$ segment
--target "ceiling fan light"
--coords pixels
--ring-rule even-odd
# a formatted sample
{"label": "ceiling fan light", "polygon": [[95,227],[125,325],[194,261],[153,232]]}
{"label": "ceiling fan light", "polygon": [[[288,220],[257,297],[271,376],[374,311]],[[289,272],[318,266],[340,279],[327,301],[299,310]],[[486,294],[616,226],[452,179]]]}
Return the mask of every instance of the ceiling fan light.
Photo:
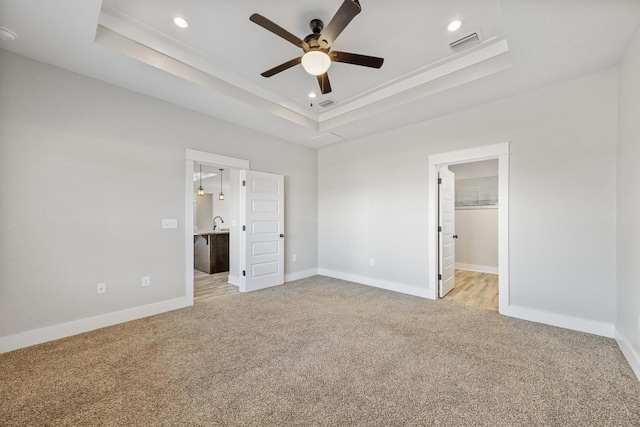
{"label": "ceiling fan light", "polygon": [[304,54],[301,61],[303,67],[307,73],[314,75],[320,75],[325,73],[329,68],[331,64],[331,60],[327,54],[321,51],[311,51]]}

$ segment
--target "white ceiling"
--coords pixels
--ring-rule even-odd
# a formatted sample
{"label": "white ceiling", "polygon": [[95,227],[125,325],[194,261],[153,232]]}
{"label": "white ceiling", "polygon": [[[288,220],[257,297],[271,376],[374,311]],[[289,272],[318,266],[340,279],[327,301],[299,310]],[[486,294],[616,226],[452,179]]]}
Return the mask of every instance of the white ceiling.
{"label": "white ceiling", "polygon": [[[381,70],[339,63],[332,64],[329,74],[333,91],[312,101],[307,96],[311,90],[319,94],[316,79],[297,66],[266,79],[260,73],[301,54],[301,49],[248,20],[252,12],[261,14],[302,39],[310,33],[309,20],[319,17],[326,25],[341,5],[343,0],[206,1],[202,0],[0,0],[0,25],[19,35],[15,41],[0,41],[0,47],[15,52],[284,139],[314,147],[322,147],[328,141],[352,139],[423,120],[617,65],[640,22],[640,0],[403,0],[392,2],[381,0],[361,0],[362,12],[357,15],[335,42],[331,49],[386,58]],[[480,33],[481,44],[458,54],[451,53],[449,43],[473,32]],[[461,29],[451,34],[445,27],[454,17],[464,21]],[[188,29],[179,29],[171,20],[179,14],[190,22]],[[326,109],[317,104],[329,97],[337,103]]]}

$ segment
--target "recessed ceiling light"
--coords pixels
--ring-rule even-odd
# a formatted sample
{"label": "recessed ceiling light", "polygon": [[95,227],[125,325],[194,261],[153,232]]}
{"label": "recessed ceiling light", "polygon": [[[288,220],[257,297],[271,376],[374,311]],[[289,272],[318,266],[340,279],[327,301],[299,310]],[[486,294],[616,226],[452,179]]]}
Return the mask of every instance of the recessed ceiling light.
{"label": "recessed ceiling light", "polygon": [[458,30],[462,25],[462,21],[458,20],[453,20],[447,27],[448,31],[452,32]]}
{"label": "recessed ceiling light", "polygon": [[178,27],[182,28],[186,28],[190,25],[189,24],[184,18],[180,17],[174,17],[173,21]]}
{"label": "recessed ceiling light", "polygon": [[317,95],[313,92],[310,92],[308,95],[308,97],[314,99],[312,98],[316,98]]}

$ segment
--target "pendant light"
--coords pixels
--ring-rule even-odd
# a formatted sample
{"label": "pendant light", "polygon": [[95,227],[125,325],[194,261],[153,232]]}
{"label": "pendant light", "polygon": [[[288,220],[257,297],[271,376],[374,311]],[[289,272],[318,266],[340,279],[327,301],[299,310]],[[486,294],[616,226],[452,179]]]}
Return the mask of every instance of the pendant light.
{"label": "pendant light", "polygon": [[202,185],[202,166],[200,163],[200,167],[199,171],[200,171],[199,175],[200,185],[197,191],[197,195],[200,196],[204,196],[204,189]]}
{"label": "pendant light", "polygon": [[222,191],[222,175],[223,169],[219,169],[220,171],[220,177],[221,183],[219,196],[219,200],[224,200],[225,197]]}

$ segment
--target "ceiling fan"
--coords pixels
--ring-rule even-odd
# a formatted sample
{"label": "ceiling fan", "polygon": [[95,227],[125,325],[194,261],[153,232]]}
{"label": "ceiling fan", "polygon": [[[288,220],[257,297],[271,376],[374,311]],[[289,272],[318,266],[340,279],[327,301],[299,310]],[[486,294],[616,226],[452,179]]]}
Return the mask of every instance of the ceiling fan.
{"label": "ceiling fan", "polygon": [[270,77],[301,63],[308,73],[316,75],[322,94],[331,93],[331,87],[327,72],[332,62],[339,62],[375,68],[380,68],[385,60],[382,58],[330,50],[335,40],[356,15],[362,11],[358,0],[345,0],[326,27],[320,19],[311,19],[310,26],[312,33],[302,40],[273,22],[259,14],[255,13],[251,15],[250,20],[295,45],[304,51],[303,55],[286,62],[264,72],[260,74],[265,77]]}

